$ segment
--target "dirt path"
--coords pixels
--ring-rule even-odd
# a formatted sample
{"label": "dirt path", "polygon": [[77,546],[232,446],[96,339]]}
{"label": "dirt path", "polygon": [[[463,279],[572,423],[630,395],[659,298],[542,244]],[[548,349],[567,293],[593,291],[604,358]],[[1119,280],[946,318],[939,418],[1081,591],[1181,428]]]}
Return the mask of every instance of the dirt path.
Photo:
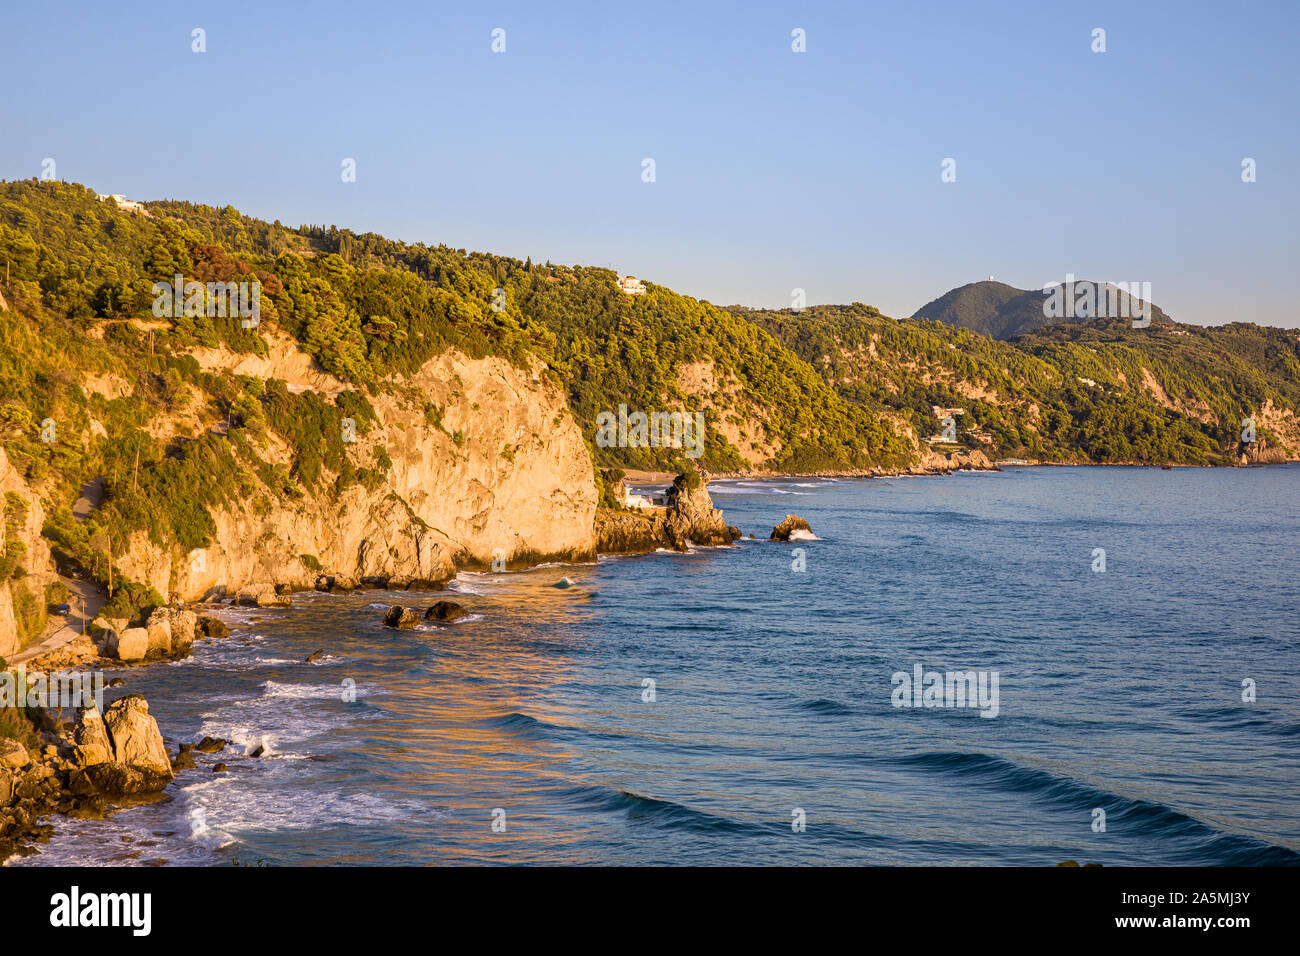
{"label": "dirt path", "polygon": [[102,502],[104,492],[105,478],[101,476],[86,483],[81,490],[80,495],[73,507],[73,516],[80,521],[85,521],[89,516],[90,512]]}

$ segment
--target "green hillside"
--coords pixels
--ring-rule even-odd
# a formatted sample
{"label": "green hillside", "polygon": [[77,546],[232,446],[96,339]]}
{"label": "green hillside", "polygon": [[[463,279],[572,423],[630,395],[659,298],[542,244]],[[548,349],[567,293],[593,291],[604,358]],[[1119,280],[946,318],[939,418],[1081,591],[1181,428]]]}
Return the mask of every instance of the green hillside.
{"label": "green hillside", "polygon": [[[1009,343],[928,320],[892,320],[860,302],[851,306],[820,306],[801,311],[735,310],[768,329],[815,368],[845,398],[872,410],[896,410],[921,434],[936,429],[932,406],[964,408],[963,432],[975,427],[991,436],[998,455],[1054,461],[1224,464],[1236,459],[1243,417],[1256,416],[1264,403],[1293,412],[1300,407],[1300,332],[1236,323],[1211,329],[1165,323],[1138,330],[1121,320],[1061,324],[1036,331]],[[1257,433],[1272,444],[1294,448],[1295,435],[1272,428],[1261,419]]]}
{"label": "green hillside", "polygon": [[[304,495],[337,495],[354,483],[381,489],[391,466],[384,455],[357,461],[338,437],[343,417],[365,431],[375,395],[405,388],[398,379],[449,348],[542,369],[563,390],[599,468],[669,469],[689,464],[682,448],[602,448],[594,443],[597,415],[620,408],[705,413],[707,440],[699,464],[711,470],[830,471],[909,468],[922,459],[925,438],[940,427],[932,406],[963,408],[958,442],[990,455],[1051,461],[1229,463],[1238,455],[1241,418],[1257,415],[1259,436],[1294,456],[1300,447],[1293,411],[1300,407],[1300,343],[1295,332],[1238,323],[1211,330],[1165,324],[1138,331],[1118,322],[1071,323],[1039,330],[1010,343],[931,321],[891,319],[864,305],[773,311],[720,308],[648,282],[646,295],[625,295],[608,269],[542,264],[318,226],[291,228],[250,218],[234,210],[172,201],[148,202],[145,214],[124,211],[80,185],[31,181],[0,183],[0,290],[0,442],[17,471],[42,496],[58,558],[102,579],[112,553],[137,531],[176,549],[201,546],[212,534],[211,506],[226,501],[259,510]],[[199,346],[265,355],[268,329],[287,336],[351,388],[331,399],[277,382],[204,369],[187,352]],[[261,327],[203,314],[155,318],[153,285],[178,275],[201,282],[260,282]],[[103,476],[103,502],[89,521],[75,521],[70,510],[86,481]],[[288,449],[284,461],[265,461],[253,447],[270,432]],[[437,427],[442,410],[425,401],[424,415]],[[2,564],[6,574],[22,573],[20,554]]]}

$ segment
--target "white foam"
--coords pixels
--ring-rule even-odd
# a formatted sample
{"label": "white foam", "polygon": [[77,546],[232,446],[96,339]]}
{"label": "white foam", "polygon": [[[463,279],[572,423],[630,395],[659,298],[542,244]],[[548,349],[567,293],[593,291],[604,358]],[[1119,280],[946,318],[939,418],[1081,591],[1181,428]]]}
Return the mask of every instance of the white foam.
{"label": "white foam", "polygon": [[[268,680],[262,684],[264,698],[313,699],[323,699],[340,700],[343,689],[342,684],[292,684]],[[353,690],[357,697],[367,696],[368,690],[362,687],[358,687]]]}

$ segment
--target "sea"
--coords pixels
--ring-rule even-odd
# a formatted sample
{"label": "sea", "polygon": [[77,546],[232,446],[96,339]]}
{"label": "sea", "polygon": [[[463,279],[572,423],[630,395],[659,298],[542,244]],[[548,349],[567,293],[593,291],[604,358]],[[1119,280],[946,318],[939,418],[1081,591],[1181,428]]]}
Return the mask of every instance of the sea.
{"label": "sea", "polygon": [[[200,642],[188,660],[122,670],[125,684],[107,694],[144,693],[170,747],[215,735],[232,743],[179,775],[160,801],[95,819],[57,819],[52,839],[12,865],[976,865],[1295,865],[1300,863],[1300,465],[1244,469],[1026,467],[928,478],[721,480],[709,485],[715,503],[747,536],[736,545],[458,577],[447,592],[298,593],[288,609],[214,608],[233,630],[228,640]],[[461,602],[472,614],[458,623],[395,631],[381,622],[390,603],[424,607],[442,598]],[[788,543],[767,540],[785,514],[806,518],[812,535]]]}

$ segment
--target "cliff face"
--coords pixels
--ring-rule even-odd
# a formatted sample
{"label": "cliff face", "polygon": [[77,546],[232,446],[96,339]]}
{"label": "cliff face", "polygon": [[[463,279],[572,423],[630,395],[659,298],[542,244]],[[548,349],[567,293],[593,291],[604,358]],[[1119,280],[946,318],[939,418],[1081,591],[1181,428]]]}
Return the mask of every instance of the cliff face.
{"label": "cliff face", "polygon": [[[516,567],[545,560],[589,560],[595,557],[594,517],[597,499],[589,453],[562,394],[541,376],[540,366],[524,371],[499,358],[471,359],[453,349],[370,401],[379,420],[357,436],[350,453],[360,462],[385,454],[392,463],[382,483],[373,492],[354,484],[340,496],[309,495],[259,515],[252,507],[228,507],[212,515],[218,530],[209,546],[178,556],[137,533],[119,564],[123,573],[166,594],[190,600],[275,586],[312,587],[322,571],[348,579],[402,587],[445,581],[460,567]],[[289,380],[290,387],[332,391],[331,383],[316,370],[308,383]],[[425,412],[428,407],[440,408],[440,420],[434,425]],[[220,356],[206,355],[208,364],[223,365]],[[284,369],[265,370],[279,378]]]}
{"label": "cliff face", "polygon": [[13,468],[4,450],[0,447],[0,511],[4,512],[0,525],[0,579],[0,657],[10,656],[19,649],[25,637],[35,636],[29,632],[44,623],[45,587],[53,578],[48,544],[41,534],[45,518],[40,498]]}

